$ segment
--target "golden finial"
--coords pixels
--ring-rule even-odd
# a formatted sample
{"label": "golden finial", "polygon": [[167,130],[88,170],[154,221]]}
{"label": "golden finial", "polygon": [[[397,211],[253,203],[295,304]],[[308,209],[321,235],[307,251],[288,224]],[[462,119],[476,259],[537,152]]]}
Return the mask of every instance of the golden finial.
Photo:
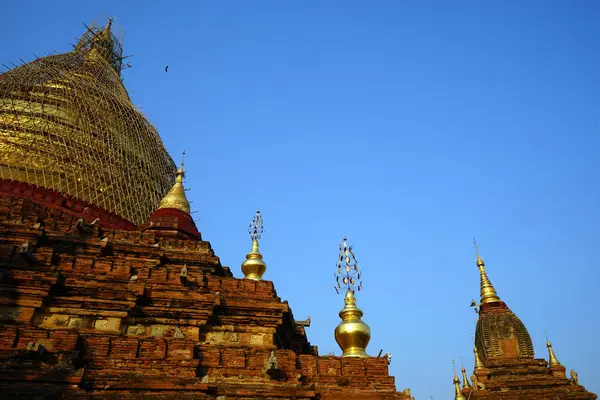
{"label": "golden finial", "polygon": [[338,313],[342,321],[335,329],[335,339],[343,352],[342,357],[360,357],[364,358],[369,357],[365,350],[370,340],[370,327],[361,320],[363,313],[356,305],[355,290],[361,291],[362,287],[362,283],[360,280],[360,272],[351,246],[347,246],[347,240],[344,236],[343,245],[339,246],[339,255],[337,265],[337,272],[335,275],[336,283],[335,288],[337,293],[344,285],[346,289],[344,299],[345,307]]}
{"label": "golden finial", "polygon": [[186,149],[184,149],[182,153],[182,157],[180,165],[180,168],[183,169],[184,164],[184,160],[186,152]]}
{"label": "golden finial", "polygon": [[554,353],[552,345],[548,338],[547,333],[545,330],[546,342],[546,347],[548,348],[549,356],[549,363],[550,367],[556,366],[560,366],[561,365]]}
{"label": "golden finial", "polygon": [[480,303],[483,304],[495,302],[499,302],[500,300],[492,284],[487,276],[485,269],[485,264],[479,253],[477,244],[475,238],[473,240],[475,247],[477,258],[477,265],[479,269],[480,275],[480,292],[481,298]]}
{"label": "golden finial", "polygon": [[462,357],[460,358],[461,364],[461,370],[463,381],[463,389],[467,388],[471,388],[471,386],[466,374],[466,370],[463,363]]}
{"label": "golden finial", "polygon": [[241,268],[245,279],[261,280],[263,275],[266,271],[266,264],[263,260],[262,255],[259,250],[259,240],[264,232],[263,219],[261,212],[258,209],[249,226],[249,233],[252,240],[252,250],[246,255],[246,259],[242,264]]}
{"label": "golden finial", "polygon": [[454,399],[457,400],[466,400],[466,399],[462,393],[460,386],[460,381],[457,375],[454,360],[452,360],[453,365],[453,369],[454,375],[453,382],[455,390],[455,395]]}
{"label": "golden finial", "polygon": [[164,208],[177,209],[183,211],[189,214],[190,212],[190,204],[186,197],[185,190],[183,184],[183,179],[185,176],[184,165],[184,161],[185,151],[184,149],[180,168],[176,172],[176,178],[174,184],[167,194],[161,201],[159,205],[159,209],[166,209]]}
{"label": "golden finial", "polygon": [[106,32],[110,32],[113,20],[112,18],[108,18],[107,25],[105,27],[104,31]]}
{"label": "golden finial", "polygon": [[184,149],[182,153],[182,157],[179,169],[176,172],[176,181],[182,183],[185,176],[184,166],[184,162],[186,151],[186,149]]}

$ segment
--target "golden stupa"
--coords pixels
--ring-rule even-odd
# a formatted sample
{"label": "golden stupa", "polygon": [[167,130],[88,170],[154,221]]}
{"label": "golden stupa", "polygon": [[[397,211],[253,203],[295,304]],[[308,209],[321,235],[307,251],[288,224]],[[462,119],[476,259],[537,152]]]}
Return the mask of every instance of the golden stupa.
{"label": "golden stupa", "polygon": [[249,226],[249,233],[252,240],[252,246],[251,251],[247,253],[246,258],[242,263],[241,268],[245,279],[258,280],[262,280],[262,277],[266,271],[266,264],[263,260],[263,257],[259,250],[259,240],[264,232],[263,219],[261,212],[258,209]]}
{"label": "golden stupa", "polygon": [[[185,193],[185,189],[183,185],[183,180],[185,176],[184,163],[183,158],[179,168],[176,172],[175,182],[165,197],[159,202],[159,209],[163,209],[168,208],[173,209],[177,209],[190,215],[191,209],[190,204]],[[185,157],[185,150],[183,154]]]}
{"label": "golden stupa", "polygon": [[121,80],[122,48],[118,40],[111,32],[111,19],[104,28],[89,27],[71,52],[44,57],[20,66],[0,75],[0,178],[21,182],[54,190],[67,196],[91,204],[138,225],[144,222],[155,209],[172,184],[176,168],[154,127],[133,105]]}
{"label": "golden stupa", "polygon": [[549,356],[548,366],[553,367],[561,366],[561,365],[557,358],[555,354],[551,343],[548,338],[546,333],[546,346],[548,350]]}
{"label": "golden stupa", "polygon": [[362,286],[361,275],[351,246],[347,246],[347,239],[343,238],[343,245],[340,245],[340,252],[337,265],[336,284],[335,288],[338,293],[340,289],[346,288],[344,299],[344,308],[338,313],[342,320],[335,330],[334,335],[337,342],[343,352],[342,357],[356,357],[365,358],[369,357],[366,350],[371,337],[370,328],[367,324],[362,321],[363,312],[356,305],[355,290],[361,291]]}
{"label": "golden stupa", "polygon": [[463,382],[463,389],[472,388],[472,387],[468,379],[466,369],[462,363],[462,357],[461,359],[461,371]]}
{"label": "golden stupa", "polygon": [[[466,400],[465,396],[462,393],[462,391],[460,385],[460,380],[458,376],[457,375],[455,367],[453,368],[454,372],[453,382],[455,395],[453,400]],[[454,360],[453,363],[454,365]]]}

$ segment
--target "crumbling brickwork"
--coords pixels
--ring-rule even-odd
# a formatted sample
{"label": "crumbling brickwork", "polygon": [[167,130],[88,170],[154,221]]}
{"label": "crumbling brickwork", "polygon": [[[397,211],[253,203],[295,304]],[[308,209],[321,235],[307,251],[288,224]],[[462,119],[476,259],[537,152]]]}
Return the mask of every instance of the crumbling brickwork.
{"label": "crumbling brickwork", "polygon": [[396,393],[394,378],[389,376],[387,358],[349,359],[318,355],[317,349],[309,344],[303,326],[296,325],[289,305],[278,297],[272,282],[236,279],[220,262],[207,241],[179,238],[161,230],[126,231],[104,229],[101,224],[79,219],[58,208],[51,208],[18,197],[0,196],[0,390],[3,398],[36,399],[278,399],[410,399],[409,392]]}
{"label": "crumbling brickwork", "polygon": [[540,400],[544,399],[551,400],[596,400],[597,395],[586,391],[584,387],[566,377],[564,367],[560,366],[558,370],[549,368],[546,360],[540,359],[512,358],[514,359],[494,360],[486,361],[486,366],[475,372],[477,379],[473,382],[473,389],[477,388],[479,390],[464,390],[466,397],[471,400]]}

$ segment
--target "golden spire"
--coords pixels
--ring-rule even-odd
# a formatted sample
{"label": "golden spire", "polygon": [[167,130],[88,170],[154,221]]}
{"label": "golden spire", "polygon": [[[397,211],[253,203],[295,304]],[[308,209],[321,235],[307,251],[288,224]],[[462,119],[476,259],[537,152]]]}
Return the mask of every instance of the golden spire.
{"label": "golden spire", "polygon": [[480,302],[483,304],[495,302],[499,302],[500,300],[492,284],[487,276],[485,269],[485,264],[479,253],[477,244],[474,238],[473,240],[475,247],[477,258],[477,265],[479,269],[480,275],[480,292],[481,298]]}
{"label": "golden spire", "polygon": [[467,388],[471,388],[471,384],[469,382],[466,374],[466,370],[463,364],[462,357],[460,358],[461,362],[461,370],[463,381],[463,389]]}
{"label": "golden spire", "polygon": [[546,339],[546,347],[548,348],[549,356],[549,365],[550,367],[559,366],[561,365],[554,353],[551,342],[549,340],[546,332],[545,331]]}
{"label": "golden spire", "polygon": [[112,45],[114,44],[112,38],[111,33],[111,29],[113,21],[113,19],[109,18],[106,25],[101,33],[98,33],[96,38],[96,42],[102,41],[104,45],[108,47],[106,50],[108,51],[112,50]]}
{"label": "golden spire", "polygon": [[466,400],[466,399],[462,393],[460,386],[460,380],[457,375],[454,360],[453,361],[453,369],[454,375],[453,382],[455,390],[455,395],[454,400]]}
{"label": "golden spire", "polygon": [[89,33],[93,36],[89,39],[89,43],[91,51],[88,55],[92,60],[98,52],[109,62],[111,63],[115,44],[111,32],[111,28],[113,20],[109,18],[106,25],[102,31],[98,30],[95,28],[88,28]]}
{"label": "golden spire", "polygon": [[480,358],[478,351],[478,349],[476,345],[474,345],[474,350],[473,350],[475,358],[475,362],[474,369],[476,370],[480,368],[484,368],[484,365]]}
{"label": "golden spire", "polygon": [[361,275],[351,246],[347,246],[347,240],[344,236],[343,245],[338,246],[340,251],[337,264],[337,272],[335,275],[336,282],[335,289],[338,294],[343,285],[346,289],[344,299],[345,307],[338,313],[342,321],[335,329],[335,339],[343,352],[342,357],[359,357],[364,358],[369,357],[366,351],[371,336],[369,326],[361,320],[363,313],[356,305],[355,290],[361,291],[362,287]]}
{"label": "golden spire", "polygon": [[88,28],[93,35],[90,41],[95,44],[100,44],[104,46],[112,46],[113,43],[111,33],[111,29],[113,21],[113,18],[108,18],[107,24],[105,26],[101,31],[97,28],[93,26],[90,28]]}
{"label": "golden spire", "polygon": [[165,197],[160,201],[159,209],[163,209],[167,208],[172,209],[177,209],[185,212],[189,214],[190,212],[190,204],[185,194],[185,190],[183,184],[183,179],[185,176],[184,166],[184,162],[185,150],[184,150],[180,167],[176,173],[176,177],[175,182]]}
{"label": "golden spire", "polygon": [[104,32],[106,33],[110,33],[113,20],[112,18],[108,18],[107,25],[105,27]]}
{"label": "golden spire", "polygon": [[241,268],[245,279],[262,280],[262,276],[266,271],[266,264],[263,260],[263,257],[259,250],[259,240],[264,232],[263,219],[261,212],[257,210],[255,215],[250,224],[249,229],[250,236],[252,240],[252,247],[250,252],[246,256],[246,260],[242,263]]}

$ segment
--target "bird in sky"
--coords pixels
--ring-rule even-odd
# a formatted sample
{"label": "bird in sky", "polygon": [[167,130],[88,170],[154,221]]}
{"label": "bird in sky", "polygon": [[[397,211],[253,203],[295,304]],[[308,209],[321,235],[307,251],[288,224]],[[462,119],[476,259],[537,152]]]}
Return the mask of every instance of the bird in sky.
{"label": "bird in sky", "polygon": [[168,64],[165,68],[165,72],[168,72]]}

